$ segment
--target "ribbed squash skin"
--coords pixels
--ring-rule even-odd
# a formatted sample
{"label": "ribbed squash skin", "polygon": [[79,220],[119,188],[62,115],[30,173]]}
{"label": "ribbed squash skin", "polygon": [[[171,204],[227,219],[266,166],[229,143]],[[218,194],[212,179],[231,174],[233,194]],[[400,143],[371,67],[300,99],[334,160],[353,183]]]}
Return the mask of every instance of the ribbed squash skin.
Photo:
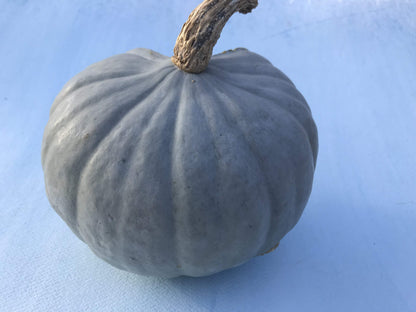
{"label": "ribbed squash skin", "polygon": [[208,275],[240,264],[272,248],[298,221],[310,195],[318,147],[317,131],[307,103],[289,79],[262,57],[242,48],[213,56],[207,70],[200,74],[185,73],[176,68],[167,57],[147,49],[136,49],[91,65],[69,81],[54,101],[44,135],[42,147],[42,161],[48,198],[52,206],[76,234],[100,257],[115,266],[139,274],[169,277],[182,275],[195,276]]}

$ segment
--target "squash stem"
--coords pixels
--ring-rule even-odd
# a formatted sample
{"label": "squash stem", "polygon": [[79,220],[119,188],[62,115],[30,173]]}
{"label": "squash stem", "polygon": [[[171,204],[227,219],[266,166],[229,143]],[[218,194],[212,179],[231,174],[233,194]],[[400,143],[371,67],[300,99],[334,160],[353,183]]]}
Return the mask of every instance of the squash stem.
{"label": "squash stem", "polygon": [[212,55],[213,48],[220,36],[222,30],[229,18],[236,12],[247,14],[258,5],[258,0],[205,0],[197,7],[193,11],[183,26],[181,31],[176,41],[174,49],[174,54],[171,59],[174,64],[181,70],[191,73],[199,73],[205,70],[209,62]]}

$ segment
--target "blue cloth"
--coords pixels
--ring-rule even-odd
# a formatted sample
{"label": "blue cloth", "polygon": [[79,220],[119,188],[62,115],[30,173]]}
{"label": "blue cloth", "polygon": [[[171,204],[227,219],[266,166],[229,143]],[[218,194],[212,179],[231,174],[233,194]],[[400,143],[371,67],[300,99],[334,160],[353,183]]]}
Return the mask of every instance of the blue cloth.
{"label": "blue cloth", "polygon": [[141,46],[170,56],[181,25],[200,0],[124,1],[77,0],[65,1],[0,1],[0,312],[25,311],[306,311],[394,311],[407,312],[416,311],[416,8],[416,2],[396,0],[330,1],[261,1],[252,14],[232,16],[215,49],[215,53],[237,47],[245,47],[264,56],[289,76],[308,101],[318,127],[320,147],[312,195],[300,222],[282,241],[276,251],[254,259],[237,268],[205,278],[179,278],[168,280],[139,276],[116,269],[97,258],[67,227],[50,206],[45,194],[40,157],[41,140],[51,104],[65,82],[88,65],[112,55]]}

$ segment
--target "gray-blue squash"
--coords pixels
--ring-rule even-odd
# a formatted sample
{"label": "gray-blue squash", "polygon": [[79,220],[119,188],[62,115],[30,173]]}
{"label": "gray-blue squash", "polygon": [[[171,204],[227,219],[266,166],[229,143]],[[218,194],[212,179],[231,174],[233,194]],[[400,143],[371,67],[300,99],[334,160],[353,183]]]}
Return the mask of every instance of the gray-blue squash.
{"label": "gray-blue squash", "polygon": [[[307,103],[290,80],[263,57],[242,48],[213,56],[207,68],[198,74],[179,69],[170,58],[147,49],[136,49],[91,65],[73,78],[65,85],[53,104],[43,138],[42,158],[47,194],[52,206],[78,237],[88,244],[95,254],[118,268],[141,274],[168,277],[183,275],[204,276],[238,265],[273,248],[298,221],[310,195],[317,154],[317,131]],[[203,4],[223,4],[229,7],[237,2],[207,0]]]}

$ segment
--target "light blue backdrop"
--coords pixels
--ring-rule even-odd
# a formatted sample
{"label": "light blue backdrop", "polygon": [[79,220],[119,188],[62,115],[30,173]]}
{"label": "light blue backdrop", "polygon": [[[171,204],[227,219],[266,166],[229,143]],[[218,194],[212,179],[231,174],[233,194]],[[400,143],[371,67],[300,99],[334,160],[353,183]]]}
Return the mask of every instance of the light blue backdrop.
{"label": "light blue backdrop", "polygon": [[207,278],[181,278],[166,280],[138,276],[115,269],[94,256],[87,247],[75,237],[49,205],[45,194],[40,156],[42,134],[53,99],[67,80],[93,62],[138,47],[150,48],[170,56],[181,26],[199,0],[130,0],[50,1],[0,0],[0,311],[349,311],[416,312],[416,5],[415,1],[360,0],[350,1],[259,0],[259,7],[250,14],[232,16],[213,52],[239,47],[245,47],[266,57],[292,79],[309,103],[319,129],[320,147],[313,192],[301,221],[283,240],[275,252],[255,259],[240,267]]}

